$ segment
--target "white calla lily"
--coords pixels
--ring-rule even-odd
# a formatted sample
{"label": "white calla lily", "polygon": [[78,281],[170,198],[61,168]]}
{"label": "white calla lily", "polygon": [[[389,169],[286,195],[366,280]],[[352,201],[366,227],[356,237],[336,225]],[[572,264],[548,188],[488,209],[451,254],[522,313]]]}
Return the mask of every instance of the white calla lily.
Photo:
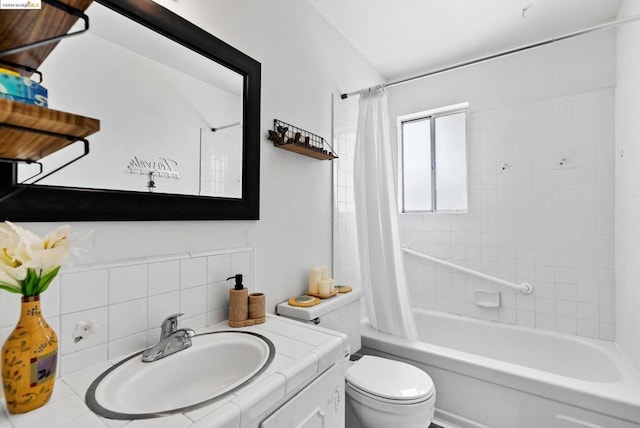
{"label": "white calla lily", "polygon": [[70,226],[62,226],[50,233],[43,239],[37,235],[10,222],[7,221],[0,225],[0,288],[15,292],[19,292],[26,296],[36,295],[46,290],[61,266],[67,261],[69,250],[68,236],[70,232]]}
{"label": "white calla lily", "polygon": [[20,285],[19,280],[9,273],[3,264],[0,264],[0,283],[11,287],[18,291],[20,290]]}

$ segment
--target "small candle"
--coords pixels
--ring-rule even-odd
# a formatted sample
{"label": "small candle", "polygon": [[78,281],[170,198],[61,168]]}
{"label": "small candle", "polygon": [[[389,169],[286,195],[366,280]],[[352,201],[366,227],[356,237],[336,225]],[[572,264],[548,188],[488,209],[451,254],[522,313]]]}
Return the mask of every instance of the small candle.
{"label": "small candle", "polygon": [[335,292],[335,282],[333,278],[330,278],[328,279],[329,283],[329,292],[331,293]]}
{"label": "small candle", "polygon": [[324,279],[319,281],[319,294],[322,295],[326,295],[330,293],[330,284],[328,279]]}
{"label": "small candle", "polygon": [[328,267],[324,265],[320,267],[321,271],[321,278],[322,280],[326,280],[329,279]]}
{"label": "small candle", "polygon": [[308,292],[312,294],[318,294],[319,290],[319,282],[321,279],[321,269],[318,267],[310,268],[309,275]]}

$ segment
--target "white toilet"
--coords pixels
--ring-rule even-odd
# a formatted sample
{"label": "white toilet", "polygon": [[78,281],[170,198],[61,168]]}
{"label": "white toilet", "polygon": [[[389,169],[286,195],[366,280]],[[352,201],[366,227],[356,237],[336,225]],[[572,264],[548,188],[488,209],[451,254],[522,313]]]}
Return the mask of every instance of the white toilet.
{"label": "white toilet", "polygon": [[432,380],[424,371],[405,363],[373,356],[365,355],[346,370],[347,415],[346,420],[346,428],[372,428],[385,427],[424,428],[429,426],[433,418],[435,406],[435,390]]}
{"label": "white toilet", "polygon": [[[432,379],[423,371],[407,363],[366,355],[356,361],[350,362],[346,372],[346,428],[425,428],[430,426],[434,414],[436,395]],[[349,293],[342,294],[323,301],[318,305],[310,307],[294,307],[285,302],[277,305],[277,314],[304,322],[312,322],[324,327],[345,333],[349,339],[349,347],[353,353],[361,348],[360,303],[361,290],[355,290]]]}

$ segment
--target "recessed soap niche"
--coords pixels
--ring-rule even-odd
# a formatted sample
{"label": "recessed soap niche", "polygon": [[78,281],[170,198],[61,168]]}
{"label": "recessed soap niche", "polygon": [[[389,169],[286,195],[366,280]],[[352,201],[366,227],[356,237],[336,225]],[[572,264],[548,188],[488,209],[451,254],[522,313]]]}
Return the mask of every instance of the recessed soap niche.
{"label": "recessed soap niche", "polygon": [[475,305],[486,308],[499,308],[501,304],[500,292],[496,290],[475,289]]}

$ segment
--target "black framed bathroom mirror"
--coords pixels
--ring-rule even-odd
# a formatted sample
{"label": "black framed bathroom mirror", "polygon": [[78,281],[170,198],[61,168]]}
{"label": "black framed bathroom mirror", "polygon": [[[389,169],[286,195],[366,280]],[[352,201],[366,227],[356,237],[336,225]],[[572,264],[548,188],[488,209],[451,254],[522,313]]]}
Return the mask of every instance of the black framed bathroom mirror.
{"label": "black framed bathroom mirror", "polygon": [[[89,137],[90,155],[37,184],[20,184],[30,175],[22,164],[0,163],[0,212],[3,218],[16,221],[229,220],[254,220],[259,218],[260,116],[261,64],[252,58],[151,0],[96,0],[87,11],[95,37],[94,45],[76,48],[74,44],[89,34],[79,35],[62,41],[43,64],[45,87],[50,84],[50,107],[101,119],[101,131]],[[74,56],[85,63],[77,75],[89,75],[88,91],[82,92],[72,101],[61,99],[70,92],[59,88],[55,80],[65,80],[76,86],[79,78],[71,76],[70,70],[81,68],[69,64]],[[211,127],[227,132],[222,143],[217,143],[223,153],[216,160],[206,148],[212,135]],[[117,60],[104,60],[99,67],[87,56],[95,51],[105,55],[111,50],[121,49],[128,42],[127,51]],[[143,81],[153,81],[153,93],[140,96],[124,89],[128,81],[134,89]],[[159,70],[147,68],[138,73],[126,59],[140,53],[139,62],[158,64]],[[130,107],[143,97],[152,106],[167,104],[167,112]],[[98,67],[122,74],[114,84],[96,75]],[[233,182],[212,187],[214,181],[225,175],[221,170],[233,170]],[[158,128],[158,135],[150,136],[131,126],[137,121],[151,129]],[[155,38],[167,42],[172,46],[146,48],[144,41]],[[102,15],[117,15],[118,24],[101,24]],[[82,104],[85,99],[97,99],[103,111]],[[139,27],[149,34],[127,33],[126,27]],[[104,114],[105,107],[115,112],[128,108],[124,115]],[[122,108],[107,97],[112,94],[123,101]],[[110,31],[121,40],[102,39]],[[170,80],[160,81],[155,78],[165,72]],[[211,164],[208,178],[204,159]],[[67,69],[53,67],[57,64],[66,64]],[[174,121],[166,119],[173,115],[181,118]],[[176,88],[185,81],[189,87]],[[174,72],[186,72],[183,78]],[[103,177],[111,181],[97,183]],[[91,84],[97,89],[92,96]],[[185,109],[178,112],[176,104]],[[206,84],[217,85],[211,90]]]}

